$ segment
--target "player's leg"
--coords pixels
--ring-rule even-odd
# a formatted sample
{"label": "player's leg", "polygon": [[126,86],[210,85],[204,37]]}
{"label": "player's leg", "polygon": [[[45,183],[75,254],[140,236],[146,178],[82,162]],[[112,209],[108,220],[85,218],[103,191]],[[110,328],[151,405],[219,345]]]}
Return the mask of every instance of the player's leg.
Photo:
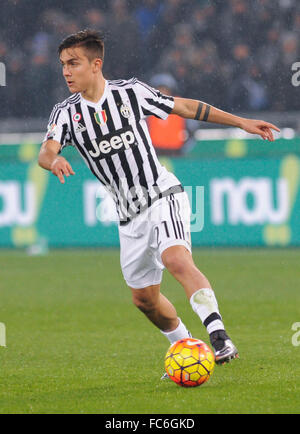
{"label": "player's leg", "polygon": [[177,316],[176,310],[166,297],[160,293],[160,285],[164,267],[162,263],[157,260],[156,256],[149,246],[152,242],[153,226],[147,212],[144,212],[129,223],[129,224],[119,228],[120,244],[120,259],[122,271],[125,280],[132,293],[133,302],[165,336],[171,344],[182,338],[189,337],[189,333],[183,323]]}
{"label": "player's leg", "polygon": [[132,299],[134,304],[141,312],[145,314],[150,321],[161,330],[168,332],[174,330],[178,325],[177,313],[174,307],[160,292],[160,285],[152,285],[145,288],[138,289],[130,288],[132,293]]}
{"label": "player's leg", "polygon": [[200,318],[202,322],[207,329],[212,344],[215,350],[216,360],[220,363],[231,359],[237,356],[237,351],[227,335],[222,319],[214,292],[208,280],[200,270],[195,265],[190,251],[182,245],[175,245],[165,249],[161,255],[162,260],[165,266],[169,271],[183,287],[194,311]]}
{"label": "player's leg", "polygon": [[236,349],[226,334],[223,322],[215,295],[210,283],[206,277],[195,265],[192,256],[191,249],[190,226],[190,207],[188,197],[186,193],[180,193],[162,199],[159,209],[160,215],[156,217],[155,237],[158,248],[158,258],[171,273],[183,286],[193,309],[199,317],[206,328],[209,334],[211,342],[214,348],[217,362],[228,361],[238,353]]}
{"label": "player's leg", "polygon": [[184,287],[187,297],[190,299],[195,292],[200,288],[212,288],[210,283],[204,274],[198,269],[194,263],[191,252],[183,245],[174,245],[167,248],[163,251],[161,255],[162,261],[164,265],[168,270],[179,282]]}
{"label": "player's leg", "polygon": [[[160,284],[139,289],[135,288],[131,288],[133,302],[138,309],[145,314],[148,319],[154,324],[169,341],[171,345],[181,339],[191,337],[191,335],[177,314],[176,310],[172,303],[160,292]],[[164,373],[161,378],[162,380],[169,379],[168,374]]]}
{"label": "player's leg", "polygon": [[178,340],[191,336],[179,317],[178,319],[176,310],[172,303],[160,292],[160,285],[158,284],[139,289],[135,288],[131,288],[133,302],[138,309],[145,314],[145,315],[165,336],[171,344]]}

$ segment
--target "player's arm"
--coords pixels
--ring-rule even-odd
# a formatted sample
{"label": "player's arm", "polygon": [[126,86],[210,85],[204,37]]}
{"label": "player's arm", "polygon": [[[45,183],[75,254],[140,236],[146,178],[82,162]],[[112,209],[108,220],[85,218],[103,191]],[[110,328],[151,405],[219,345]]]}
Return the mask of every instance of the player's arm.
{"label": "player's arm", "polygon": [[237,127],[242,129],[249,133],[260,135],[264,140],[274,141],[274,137],[272,131],[272,129],[279,132],[281,130],[271,123],[260,120],[256,120],[248,119],[234,115],[216,108],[203,102],[195,100],[175,97],[174,99],[175,103],[174,110],[171,112],[185,118],[214,123],[229,126]]}
{"label": "player's arm", "polygon": [[60,143],[54,140],[46,140],[42,145],[39,155],[38,162],[41,167],[52,172],[56,176],[57,176],[59,180],[63,185],[65,182],[64,176],[76,175],[68,161],[63,157],[58,155],[60,151],[61,147]]}

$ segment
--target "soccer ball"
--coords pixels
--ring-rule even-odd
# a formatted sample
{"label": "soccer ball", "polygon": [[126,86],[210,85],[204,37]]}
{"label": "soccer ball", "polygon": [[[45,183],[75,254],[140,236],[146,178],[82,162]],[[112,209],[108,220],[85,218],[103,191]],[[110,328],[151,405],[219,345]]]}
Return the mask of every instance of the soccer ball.
{"label": "soccer ball", "polygon": [[201,340],[190,338],[186,338],[178,341],[171,346],[168,351],[165,358],[165,368],[167,373],[171,380],[172,380],[177,384],[184,387],[193,387],[198,386],[208,381],[213,371],[215,363],[214,355],[211,349]]}

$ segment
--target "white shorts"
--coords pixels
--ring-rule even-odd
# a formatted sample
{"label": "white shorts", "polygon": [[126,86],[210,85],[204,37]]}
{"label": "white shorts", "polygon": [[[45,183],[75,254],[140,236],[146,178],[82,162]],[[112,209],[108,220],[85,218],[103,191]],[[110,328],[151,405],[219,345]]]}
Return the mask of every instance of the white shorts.
{"label": "white shorts", "polygon": [[164,266],[161,257],[162,252],[169,247],[177,245],[183,245],[191,252],[190,216],[191,212],[188,196],[186,192],[181,192],[160,199],[127,224],[119,226],[120,248],[120,254],[121,266],[124,278],[128,286],[135,289],[143,288],[161,283]]}

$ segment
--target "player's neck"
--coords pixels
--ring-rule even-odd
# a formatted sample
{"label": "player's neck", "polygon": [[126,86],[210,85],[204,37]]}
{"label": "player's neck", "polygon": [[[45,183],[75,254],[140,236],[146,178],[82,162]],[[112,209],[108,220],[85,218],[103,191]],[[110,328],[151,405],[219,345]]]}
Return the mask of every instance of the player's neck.
{"label": "player's neck", "polygon": [[101,99],[104,93],[105,89],[105,84],[106,82],[102,74],[99,79],[93,83],[85,91],[81,92],[82,97],[87,100],[96,103]]}

